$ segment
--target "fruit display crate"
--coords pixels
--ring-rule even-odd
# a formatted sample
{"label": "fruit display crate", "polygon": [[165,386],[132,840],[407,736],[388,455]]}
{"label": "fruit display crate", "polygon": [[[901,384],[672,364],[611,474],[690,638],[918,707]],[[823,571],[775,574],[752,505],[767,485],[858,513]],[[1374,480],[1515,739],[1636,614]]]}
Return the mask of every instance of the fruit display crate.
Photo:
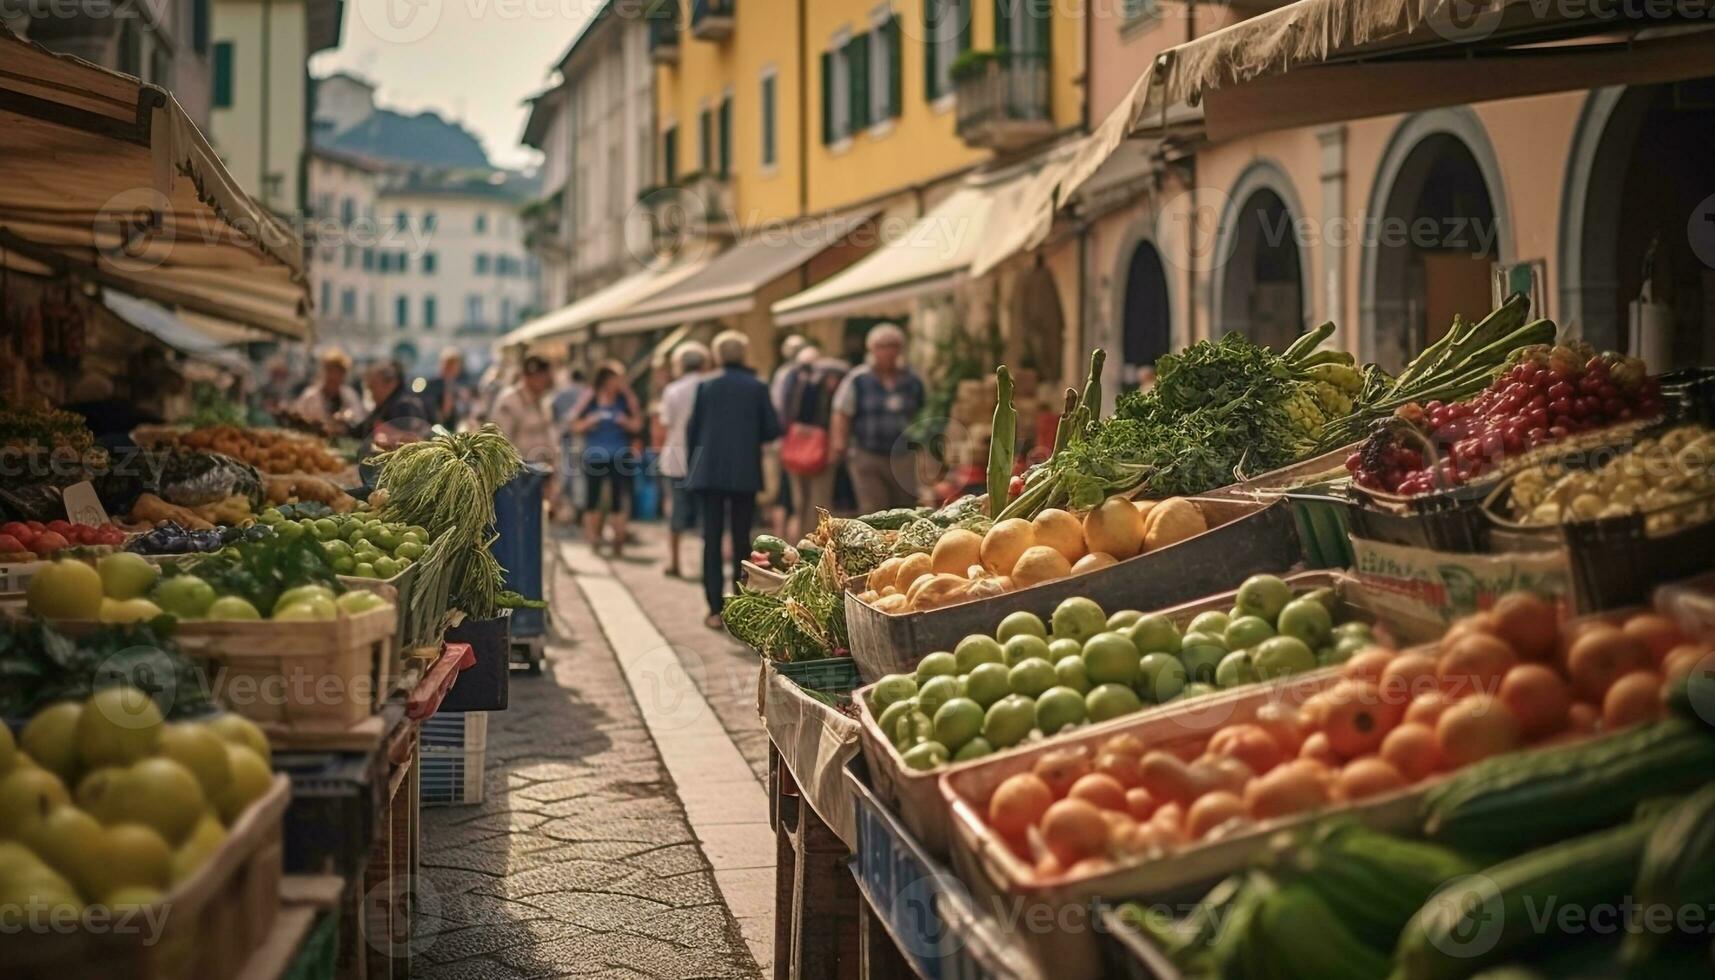
{"label": "fruit display crate", "polygon": [[[863,749],[876,793],[888,804],[896,807],[909,829],[933,854],[947,854],[952,821],[938,785],[942,774],[981,765],[988,759],[950,764],[928,772],[907,767],[869,708],[869,694],[873,685],[855,692]],[[1343,620],[1375,621],[1373,614],[1352,596],[1349,579],[1334,573],[1319,571],[1288,576],[1284,579],[1297,595],[1320,588],[1334,588],[1342,599]],[[1182,629],[1204,611],[1228,611],[1235,603],[1238,590],[1231,590],[1159,611]],[[1169,703],[1075,730],[1075,734],[1118,731],[1155,713],[1190,708],[1219,694],[1191,701]],[[997,752],[987,759],[1032,752],[1066,736],[1054,736]],[[1302,676],[1336,676],[1337,668],[1325,668]],[[992,632],[997,623],[988,623],[985,632]]]}
{"label": "fruit display crate", "polygon": [[851,867],[863,898],[874,910],[892,940],[918,975],[929,980],[1038,980],[1040,975],[1010,954],[1010,941],[996,923],[977,910],[964,886],[918,842],[870,788],[863,760],[854,758],[843,774],[856,807],[856,843]]}
{"label": "fruit display crate", "polygon": [[1119,916],[1118,907],[1106,901],[1098,901],[1096,908],[1097,936],[1106,977],[1128,980],[1183,980],[1183,972],[1151,942]]}
{"label": "fruit display crate", "polygon": [[759,712],[771,744],[799,792],[826,826],[849,847],[855,840],[853,804],[843,774],[845,765],[860,753],[857,721],[770,667],[764,669],[759,694]]}
{"label": "fruit display crate", "polygon": [[424,805],[457,805],[481,803],[484,797],[484,785],[488,712],[468,712],[433,716],[423,721],[419,745],[421,773],[421,800]]}
{"label": "fruit display crate", "polygon": [[286,872],[296,874],[329,872],[349,877],[361,871],[378,816],[383,807],[385,788],[385,763],[379,753],[275,753],[274,766],[292,780],[292,798],[285,823],[284,856]]}
{"label": "fruit display crate", "polygon": [[1254,573],[1286,571],[1300,560],[1301,549],[1292,515],[1282,500],[1266,503],[1210,497],[1189,498],[1202,512],[1209,529],[1187,539],[1104,568],[983,599],[930,610],[895,614],[882,612],[859,599],[849,584],[844,600],[852,654],[866,682],[874,682],[887,674],[910,669],[920,657],[938,650],[949,650],[964,636],[989,629],[1011,612],[1027,611],[1046,618],[1061,601],[1074,596],[1089,597],[1106,608],[1162,608],[1222,590]]}
{"label": "fruit display crate", "polygon": [[282,820],[291,791],[288,778],[276,775],[269,789],[231,826],[222,847],[188,879],[170,889],[157,907],[169,913],[158,918],[158,926],[114,924],[105,930],[26,929],[7,936],[0,973],[10,980],[64,980],[97,976],[105,980],[164,980],[182,978],[209,980],[238,976],[256,947],[268,937],[279,910],[282,873]]}
{"label": "fruit display crate", "polygon": [[9,598],[22,598],[29,581],[36,573],[49,564],[45,561],[0,563],[0,597]]}
{"label": "fruit display crate", "polygon": [[[1399,831],[1415,826],[1422,799],[1433,779],[1357,803],[1336,805],[1265,821],[1215,841],[1190,844],[1175,852],[1151,860],[1122,865],[1097,873],[1043,880],[987,824],[983,807],[997,786],[1009,776],[1028,771],[1046,751],[1075,747],[1095,750],[1104,740],[1122,732],[1137,736],[1149,750],[1162,749],[1183,756],[1195,753],[1213,732],[1230,723],[1249,719],[1264,703],[1279,702],[1295,706],[1341,680],[1336,670],[1323,671],[1225,692],[1129,719],[1131,725],[1093,727],[1022,752],[988,758],[944,774],[939,787],[952,816],[951,863],[978,905],[1017,909],[1026,922],[1038,915],[1057,922],[1062,915],[1091,916],[1096,898],[1122,896],[1170,901],[1193,900],[1214,883],[1266,853],[1273,835],[1337,812],[1383,831]],[[1021,945],[1037,965],[1060,980],[1091,980],[1103,976],[1094,928],[1020,933]]]}

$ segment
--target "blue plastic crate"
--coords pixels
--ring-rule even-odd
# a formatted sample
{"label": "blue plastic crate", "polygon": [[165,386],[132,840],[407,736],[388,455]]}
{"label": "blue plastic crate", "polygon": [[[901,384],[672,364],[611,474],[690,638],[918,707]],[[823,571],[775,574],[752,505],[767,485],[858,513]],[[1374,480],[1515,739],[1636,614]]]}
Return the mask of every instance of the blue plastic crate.
{"label": "blue plastic crate", "polygon": [[[544,466],[530,465],[495,493],[496,537],[490,551],[505,570],[504,587],[532,599],[542,599],[544,586],[542,555],[543,549],[543,493],[550,471]],[[511,633],[514,638],[538,637],[546,634],[546,611],[539,609],[515,609],[511,621]]]}
{"label": "blue plastic crate", "polygon": [[932,858],[870,789],[865,765],[861,757],[848,764],[845,775],[855,800],[857,845],[852,867],[860,890],[903,955],[925,980],[1013,980],[1021,975],[1006,965],[1022,954],[1010,950],[992,925],[979,915],[966,887],[952,872]]}

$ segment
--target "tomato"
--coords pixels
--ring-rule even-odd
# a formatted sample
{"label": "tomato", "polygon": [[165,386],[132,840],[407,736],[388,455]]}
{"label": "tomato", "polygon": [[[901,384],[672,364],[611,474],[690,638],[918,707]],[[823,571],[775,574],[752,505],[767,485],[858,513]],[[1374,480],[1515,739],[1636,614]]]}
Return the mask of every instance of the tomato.
{"label": "tomato", "polygon": [[46,529],[42,522],[33,520],[25,522],[30,531],[40,533]]}
{"label": "tomato", "polygon": [[70,542],[62,535],[50,530],[45,530],[37,536],[33,544],[33,549],[38,554],[45,556],[54,554],[63,549],[70,546]]}

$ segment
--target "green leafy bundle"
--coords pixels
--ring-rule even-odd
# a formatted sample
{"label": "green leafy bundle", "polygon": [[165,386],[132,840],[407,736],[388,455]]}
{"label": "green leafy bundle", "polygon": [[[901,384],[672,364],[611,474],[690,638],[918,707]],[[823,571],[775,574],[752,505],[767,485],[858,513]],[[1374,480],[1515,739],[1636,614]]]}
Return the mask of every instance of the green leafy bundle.
{"label": "green leafy bundle", "polygon": [[842,593],[837,580],[837,566],[830,552],[818,564],[802,563],[789,574],[778,593],[763,593],[743,589],[726,599],[722,617],[730,634],[770,659],[791,662],[822,659],[834,656],[849,648]]}
{"label": "green leafy bundle", "polygon": [[146,625],[105,627],[73,639],[40,622],[0,628],[0,718],[23,718],[56,701],[87,699],[94,691],[121,684],[136,686],[154,697],[168,719],[204,714],[211,704],[203,672],[185,657],[164,633]]}
{"label": "green leafy bundle", "polygon": [[492,422],[473,433],[456,433],[405,445],[369,460],[379,468],[377,487],[388,492],[381,519],[423,526],[440,546],[450,565],[451,602],[474,619],[485,620],[497,615],[505,571],[491,553],[495,521],[494,494],[524,468],[519,452]]}
{"label": "green leafy bundle", "polygon": [[300,586],[321,584],[337,594],[345,591],[321,542],[311,535],[301,533],[247,540],[210,555],[162,563],[163,575],[169,577],[184,574],[193,574],[209,583],[218,595],[233,595],[243,598],[257,609],[265,612],[272,609],[282,592]]}

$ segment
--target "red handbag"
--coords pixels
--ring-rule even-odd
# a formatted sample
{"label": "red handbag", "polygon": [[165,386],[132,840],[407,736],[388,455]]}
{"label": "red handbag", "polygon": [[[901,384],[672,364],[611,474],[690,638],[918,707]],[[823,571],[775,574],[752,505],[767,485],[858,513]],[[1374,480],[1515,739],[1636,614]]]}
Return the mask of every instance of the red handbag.
{"label": "red handbag", "polygon": [[787,472],[801,476],[813,476],[824,470],[829,462],[829,433],[826,428],[805,423],[793,422],[789,426],[782,442],[781,453],[781,465]]}

